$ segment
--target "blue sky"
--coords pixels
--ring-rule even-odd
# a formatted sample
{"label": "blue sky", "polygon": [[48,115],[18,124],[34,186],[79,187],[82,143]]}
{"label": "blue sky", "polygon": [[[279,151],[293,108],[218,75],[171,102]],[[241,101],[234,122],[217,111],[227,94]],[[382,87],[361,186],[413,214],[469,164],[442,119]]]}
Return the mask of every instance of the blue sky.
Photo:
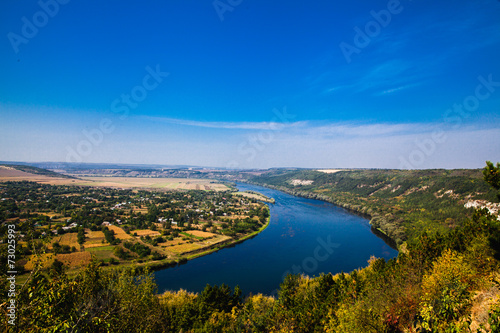
{"label": "blue sky", "polygon": [[493,0],[463,1],[285,1],[235,0],[197,1],[193,0],[131,1],[85,1],[53,0],[27,1],[3,0],[0,7],[0,161],[54,161],[175,164],[243,168],[291,167],[334,168],[366,167],[385,168],[457,168],[482,167],[485,160],[500,161],[500,3]]}

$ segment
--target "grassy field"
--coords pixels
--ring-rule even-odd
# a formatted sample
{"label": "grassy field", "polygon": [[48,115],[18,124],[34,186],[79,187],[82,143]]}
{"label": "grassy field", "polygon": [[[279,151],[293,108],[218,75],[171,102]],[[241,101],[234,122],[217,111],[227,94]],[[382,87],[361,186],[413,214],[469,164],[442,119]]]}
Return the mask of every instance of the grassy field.
{"label": "grassy field", "polygon": [[173,189],[188,190],[205,190],[224,191],[230,189],[225,185],[211,180],[201,179],[177,178],[151,178],[129,177],[85,177],[81,180],[78,180],[74,185],[91,186],[122,188],[137,188],[158,189],[175,190]]}
{"label": "grassy field", "polygon": [[[54,261],[56,259],[64,263],[67,267],[72,268],[77,268],[82,267],[88,264],[91,260],[91,251],[83,251],[81,252],[75,252],[64,254],[58,254],[48,253],[39,255],[41,266],[46,269],[50,267]],[[23,267],[27,270],[33,270],[35,266],[35,257],[33,254],[28,261]],[[109,255],[110,253],[108,252],[104,255]],[[104,250],[100,252],[104,254]]]}
{"label": "grassy field", "polygon": [[17,170],[11,167],[5,166],[0,166],[0,182],[13,181],[31,181],[44,184],[57,185],[75,185],[77,180],[62,177],[60,178],[43,175],[28,173],[23,171]]}
{"label": "grassy field", "polygon": [[78,249],[80,246],[77,240],[77,233],[67,233],[60,236],[54,237],[52,243],[57,242],[62,246],[63,245],[67,245],[71,247],[73,247],[73,246]]}
{"label": "grassy field", "polygon": [[149,235],[151,237],[160,236],[161,234],[157,231],[153,231],[148,229],[140,230],[142,229],[138,229],[133,231],[132,230],[132,234],[136,235],[137,233],[137,237],[143,236],[147,236]]}
{"label": "grassy field", "polygon": [[114,257],[113,254],[115,246],[111,246],[107,245],[109,246],[96,247],[92,248],[86,248],[85,251],[87,252],[98,260],[107,260],[112,257]]}
{"label": "grassy field", "polygon": [[212,233],[202,231],[200,230],[190,230],[185,232],[196,237],[207,238],[209,238],[215,236],[217,235]]}
{"label": "grassy field", "polygon": [[212,238],[205,241],[203,242],[208,245],[212,245],[220,243],[226,241],[233,238],[223,235],[213,234],[216,236]]}
{"label": "grassy field", "polygon": [[110,225],[109,227],[108,225],[108,229],[114,231],[115,233],[115,238],[119,239],[124,240],[132,239],[133,237],[125,232],[122,228],[119,227],[114,225]]}
{"label": "grassy field", "polygon": [[86,238],[84,244],[83,244],[85,248],[101,247],[109,245],[105,240],[104,232],[100,231],[93,231],[89,229],[85,229],[86,234]]}
{"label": "grassy field", "polygon": [[254,192],[249,192],[245,191],[243,192],[236,192],[232,194],[236,195],[241,196],[248,198],[254,199],[266,202],[274,202],[274,200],[269,198],[266,196],[262,194]]}
{"label": "grassy field", "polygon": [[139,189],[188,190],[226,191],[230,188],[218,181],[203,179],[177,178],[159,178],[125,177],[84,177],[80,179],[61,178],[29,173],[6,166],[0,166],[0,182],[11,181],[31,181],[45,184],[56,185],[69,185],[84,186],[107,187],[126,189]]}
{"label": "grassy field", "polygon": [[171,246],[181,244],[186,242],[180,238],[176,238],[176,239],[168,241],[163,243],[162,243],[157,244],[162,247],[169,247]]}
{"label": "grassy field", "polygon": [[[55,258],[55,255],[52,253],[46,253],[42,254],[38,254],[38,258],[43,268],[47,268],[51,265]],[[29,271],[34,269],[36,261],[36,257],[35,255],[31,255],[28,261],[24,266],[25,269]]]}
{"label": "grassy field", "polygon": [[160,244],[165,251],[171,253],[175,255],[179,255],[197,250],[201,250],[212,246],[221,243],[228,241],[233,238],[228,236],[215,234],[201,231],[188,231],[186,232],[198,238],[192,238],[193,243],[183,240],[179,238]]}
{"label": "grassy field", "polygon": [[57,254],[56,257],[59,261],[63,262],[66,266],[68,266],[72,268],[78,267],[82,267],[88,264],[91,260],[91,256],[90,252],[86,251],[81,251],[83,252],[76,252],[65,254]]}
{"label": "grassy field", "polygon": [[173,253],[176,254],[182,254],[188,252],[189,252],[203,248],[202,244],[195,242],[197,243],[185,243],[177,245],[170,247],[167,248],[168,251]]}

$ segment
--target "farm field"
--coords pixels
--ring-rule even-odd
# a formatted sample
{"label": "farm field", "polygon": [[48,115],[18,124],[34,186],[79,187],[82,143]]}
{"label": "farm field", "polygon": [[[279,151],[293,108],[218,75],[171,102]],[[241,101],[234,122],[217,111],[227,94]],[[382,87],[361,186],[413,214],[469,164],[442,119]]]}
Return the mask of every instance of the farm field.
{"label": "farm field", "polygon": [[93,256],[98,260],[106,260],[112,257],[115,246],[112,246],[108,245],[106,246],[87,248],[86,247],[85,252],[89,253],[89,255]]}
{"label": "farm field", "polygon": [[107,187],[125,189],[142,189],[179,190],[196,190],[219,191],[228,191],[229,187],[215,180],[187,178],[157,178],[135,177],[82,177],[79,175],[74,175],[81,178],[75,179],[60,177],[56,177],[30,173],[7,166],[0,166],[0,182],[13,181],[31,181],[43,184],[56,185],[71,185],[80,186]]}
{"label": "farm field", "polygon": [[44,175],[30,173],[18,170],[14,168],[6,166],[0,166],[0,182],[13,181],[31,181],[43,184],[56,185],[74,185],[76,181],[75,179],[52,177]]}
{"label": "farm field", "polygon": [[189,230],[191,231],[186,231],[186,233],[190,234],[196,237],[197,237],[207,238],[212,237],[217,235],[212,233],[202,231],[200,230]]}
{"label": "farm field", "polygon": [[104,232],[100,231],[93,231],[89,229],[85,229],[86,234],[86,238],[84,243],[84,247],[86,248],[101,247],[106,245],[107,243],[105,240]]}
{"label": "farm field", "polygon": [[91,253],[87,251],[84,251],[80,252],[76,252],[64,254],[57,254],[56,257],[57,259],[67,266],[73,268],[78,267],[82,267],[90,263],[91,259]]}
{"label": "farm field", "polygon": [[173,190],[202,190],[225,191],[230,189],[226,185],[212,180],[200,179],[178,178],[151,178],[129,177],[84,177],[80,180],[78,180],[73,185],[108,187],[127,189],[138,188]]}
{"label": "farm field", "polygon": [[149,229],[139,230],[141,229],[137,229],[133,231],[134,236],[137,235],[137,237],[146,236],[160,236],[161,234],[157,231],[153,231]]}
{"label": "farm field", "polygon": [[[91,260],[91,251],[83,251],[81,252],[74,252],[70,253],[60,254],[47,253],[38,255],[40,262],[41,266],[46,269],[50,267],[56,258],[68,267],[71,268],[77,268],[82,267],[88,264]],[[36,255],[31,255],[25,264],[23,268],[29,271],[34,269],[36,261]]]}
{"label": "farm field", "polygon": [[53,238],[53,242],[51,243],[57,242],[61,245],[67,245],[71,247],[79,248],[81,246],[80,245],[77,240],[77,233],[67,233],[60,236],[57,236]]}
{"label": "farm field", "polygon": [[115,233],[115,237],[119,239],[124,240],[132,239],[133,237],[125,232],[122,228],[119,227],[114,225],[111,225],[107,227]]}
{"label": "farm field", "polygon": [[197,250],[201,250],[232,239],[232,238],[228,236],[207,233],[205,234],[209,234],[209,239],[205,239],[193,242],[193,243],[182,241],[175,239],[166,243],[161,244],[165,250],[172,253],[176,255],[180,255]]}
{"label": "farm field", "polygon": [[[41,265],[41,267],[46,268],[50,267],[50,266],[53,262],[56,256],[55,254],[51,253],[45,253],[41,254],[38,254],[38,259]],[[31,254],[24,265],[24,269],[28,270],[29,271],[33,270],[35,267],[36,261],[37,256]]]}
{"label": "farm field", "polygon": [[199,243],[184,243],[182,244],[176,245],[167,248],[168,251],[178,255],[181,254],[189,252],[203,248]]}
{"label": "farm field", "polygon": [[254,192],[242,191],[244,192],[236,192],[233,194],[240,196],[248,198],[266,202],[273,202],[273,200],[262,194]]}

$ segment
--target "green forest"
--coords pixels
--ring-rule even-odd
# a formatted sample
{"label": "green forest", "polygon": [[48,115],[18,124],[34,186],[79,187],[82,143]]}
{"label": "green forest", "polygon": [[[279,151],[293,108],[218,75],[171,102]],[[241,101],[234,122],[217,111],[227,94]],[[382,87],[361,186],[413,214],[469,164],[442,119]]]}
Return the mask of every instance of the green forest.
{"label": "green forest", "polygon": [[[247,295],[237,287],[207,285],[201,293],[194,294],[181,290],[157,295],[157,287],[148,268],[104,269],[94,260],[74,277],[69,277],[64,270],[55,268],[48,273],[36,268],[18,290],[16,327],[7,323],[7,295],[9,288],[6,277],[2,275],[2,331],[11,332],[259,332],[500,332],[500,288],[499,284],[500,244],[500,220],[486,209],[463,209],[463,200],[498,200],[500,185],[500,164],[488,163],[484,170],[358,171],[319,174],[315,171],[284,171],[278,170],[253,178],[251,182],[275,186],[295,194],[308,195],[338,203],[343,202],[347,208],[371,216],[373,225],[395,239],[400,248],[399,257],[389,260],[371,258],[366,267],[349,273],[323,274],[315,277],[288,275],[281,284],[277,296]],[[314,180],[308,185],[299,185],[300,191],[289,183],[289,179]]]}
{"label": "green forest", "polygon": [[247,179],[248,182],[273,188],[299,196],[327,201],[369,218],[372,226],[385,234],[399,246],[409,239],[417,237],[424,232],[446,232],[462,224],[467,219],[472,217],[473,210],[464,207],[465,203],[476,200],[492,202],[497,201],[496,191],[484,181],[481,170],[343,170],[333,173],[327,173],[311,170],[281,170],[277,169]]}

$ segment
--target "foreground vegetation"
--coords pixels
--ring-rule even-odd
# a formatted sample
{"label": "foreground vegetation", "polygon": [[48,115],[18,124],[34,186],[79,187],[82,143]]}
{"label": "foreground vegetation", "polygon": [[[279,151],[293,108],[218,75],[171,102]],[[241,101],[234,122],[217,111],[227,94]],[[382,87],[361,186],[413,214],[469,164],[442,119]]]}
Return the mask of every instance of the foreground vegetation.
{"label": "foreground vegetation", "polygon": [[[96,262],[91,263],[72,280],[62,271],[53,271],[51,280],[36,269],[18,294],[18,326],[25,332],[181,332],[360,332],[464,332],[481,330],[481,325],[494,333],[500,322],[500,308],[498,282],[500,231],[499,221],[482,210],[463,226],[445,235],[422,236],[408,244],[408,254],[400,253],[397,259],[387,261],[373,258],[368,267],[345,274],[335,275],[327,274],[314,278],[290,275],[281,284],[277,299],[261,295],[252,295],[243,299],[240,289],[231,290],[228,286],[208,286],[199,294],[191,294],[184,291],[168,292],[158,296],[156,286],[150,274],[132,269],[104,271]],[[2,331],[16,331],[6,323],[6,313],[2,313]],[[3,285],[2,296],[6,295],[7,286]]]}

